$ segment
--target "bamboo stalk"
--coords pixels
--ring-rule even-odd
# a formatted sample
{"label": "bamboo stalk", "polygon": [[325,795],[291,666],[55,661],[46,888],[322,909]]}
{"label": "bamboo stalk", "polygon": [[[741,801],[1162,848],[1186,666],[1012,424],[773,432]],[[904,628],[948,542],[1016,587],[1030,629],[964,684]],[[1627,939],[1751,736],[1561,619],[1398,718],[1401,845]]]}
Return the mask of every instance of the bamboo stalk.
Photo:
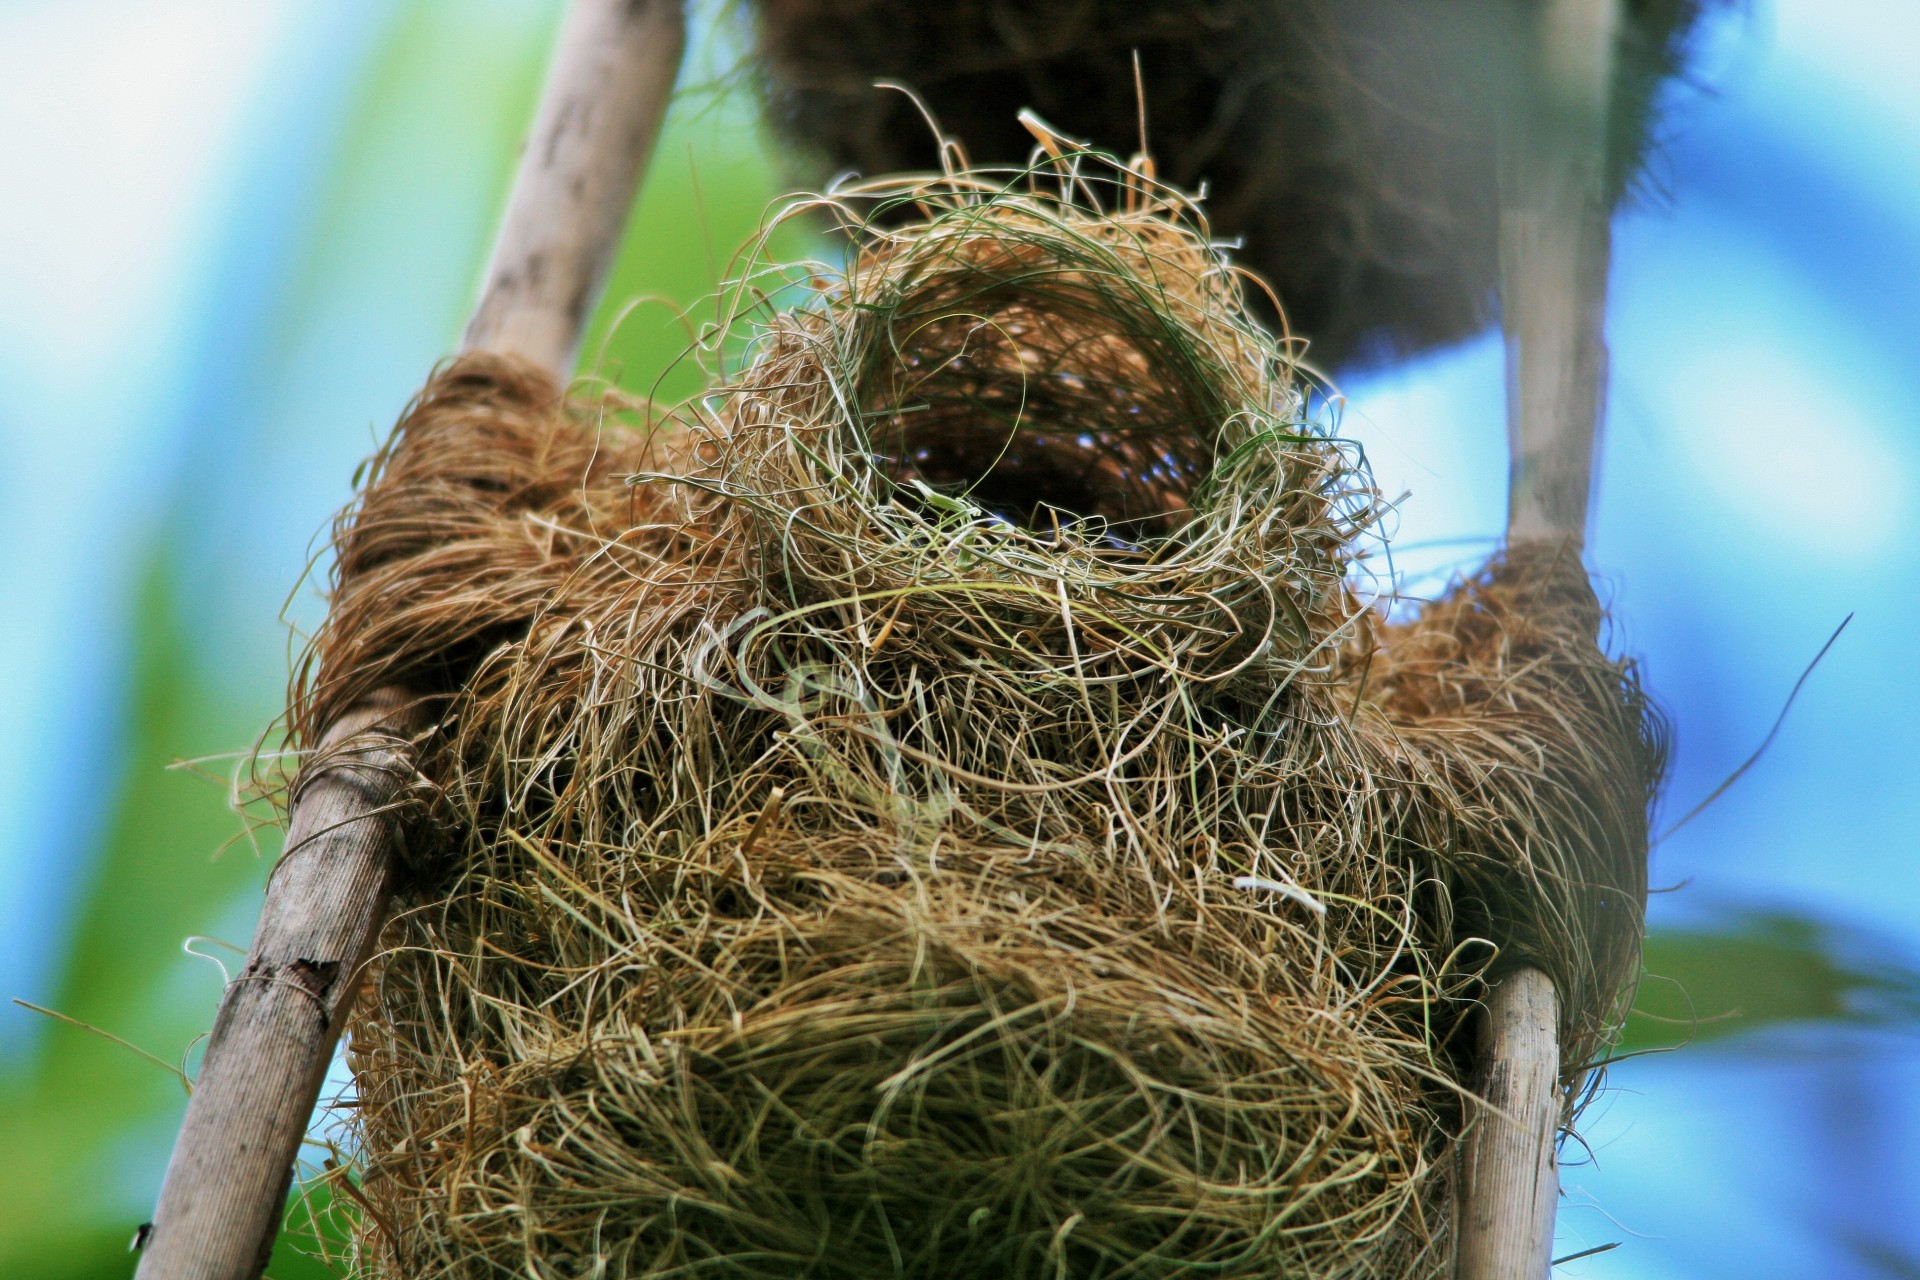
{"label": "bamboo stalk", "polygon": [[1538,17],[1539,86],[1502,161],[1501,306],[1506,349],[1507,415],[1511,462],[1508,541],[1584,542],[1607,363],[1604,323],[1611,220],[1605,189],[1608,106],[1621,0],[1545,0]]}
{"label": "bamboo stalk", "polygon": [[[271,877],[247,965],[224,995],[136,1270],[139,1280],[255,1280],[268,1262],[302,1138],[343,1023],[384,921],[404,831],[397,805],[414,778],[408,745],[427,726],[421,708],[403,689],[379,691],[329,730],[295,786],[284,855]],[[464,348],[520,355],[565,382],[665,113],[685,41],[681,0],[574,0],[566,15],[539,108]]]}
{"label": "bamboo stalk", "polygon": [[1487,996],[1478,1049],[1482,1066],[1477,1088],[1484,1110],[1467,1140],[1463,1159],[1456,1274],[1459,1280],[1536,1280],[1548,1274],[1558,1187],[1555,1137],[1559,1121],[1558,999],[1552,980],[1537,968],[1520,967],[1497,982]]}
{"label": "bamboo stalk", "polygon": [[496,243],[478,305],[465,333],[463,349],[519,355],[551,371],[562,383],[572,371],[585,325],[598,296],[663,120],[684,47],[684,15],[679,0],[574,0],[559,37],[554,61]]}
{"label": "bamboo stalk", "polygon": [[[1621,17],[1621,0],[1544,0],[1532,51],[1538,60],[1502,164],[1501,297],[1507,373],[1507,415],[1511,458],[1508,544],[1559,543],[1577,555],[1584,542],[1607,365],[1604,322],[1611,221],[1605,186],[1608,110]],[[1541,1280],[1550,1270],[1558,1178],[1555,1144],[1561,1109],[1558,997],[1551,979],[1537,968],[1519,967],[1494,984],[1487,997],[1480,1044],[1479,1092],[1484,1104],[1464,1148],[1455,1272],[1457,1280]]]}

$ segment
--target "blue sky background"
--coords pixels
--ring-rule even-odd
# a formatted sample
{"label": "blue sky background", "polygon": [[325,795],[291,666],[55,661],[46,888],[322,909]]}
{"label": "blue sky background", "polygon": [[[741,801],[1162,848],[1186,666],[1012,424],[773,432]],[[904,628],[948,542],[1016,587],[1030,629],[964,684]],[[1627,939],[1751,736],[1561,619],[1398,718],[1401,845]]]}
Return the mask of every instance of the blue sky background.
{"label": "blue sky background", "polygon": [[[225,834],[220,780],[275,712],[297,631],[320,607],[297,583],[364,453],[459,333],[558,7],[549,0],[0,0],[0,674],[0,993],[73,1010],[173,1061],[210,1018],[221,975],[179,948],[190,933],[246,943],[265,867],[245,842],[207,863]],[[1811,678],[1773,748],[1721,801],[1655,851],[1655,927],[1700,927],[1780,908],[1822,925],[1857,967],[1915,965],[1920,948],[1920,686],[1909,651],[1920,617],[1920,9],[1907,0],[1777,0],[1717,19],[1655,169],[1666,192],[1619,222],[1613,288],[1611,406],[1591,559],[1679,734],[1667,816],[1684,814],[1760,743],[1802,670],[1845,616],[1855,620]],[[1589,1277],[1920,1276],[1920,1051],[1911,1023],[1785,1025],[1621,1064],[1586,1126],[1593,1160],[1566,1170],[1560,1252],[1625,1242],[1562,1272]],[[157,1067],[92,1067],[71,1030],[9,1006],[0,1012],[0,1171],[0,1264],[51,1231],[130,1226],[147,1216],[181,1101]],[[1419,581],[1490,548],[1505,513],[1500,350],[1487,339],[1391,373],[1345,380],[1348,430],[1366,443],[1384,489],[1408,492],[1396,558]],[[703,90],[678,104],[615,289],[693,301],[778,187],[739,101]],[[669,348],[664,310],[640,312],[614,350],[641,385]],[[206,781],[156,772],[166,759],[215,755]],[[90,1110],[89,1154],[62,1153]],[[718,49],[688,79],[707,80],[729,65]]]}

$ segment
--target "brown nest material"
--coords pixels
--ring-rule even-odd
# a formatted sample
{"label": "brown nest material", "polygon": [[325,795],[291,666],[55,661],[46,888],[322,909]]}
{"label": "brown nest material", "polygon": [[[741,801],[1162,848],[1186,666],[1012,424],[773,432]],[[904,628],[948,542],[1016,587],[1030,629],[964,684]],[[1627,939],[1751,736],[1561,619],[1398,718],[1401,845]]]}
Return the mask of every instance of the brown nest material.
{"label": "brown nest material", "polygon": [[1576,562],[1548,555],[1500,559],[1406,626],[1388,626],[1355,594],[1352,566],[1381,509],[1355,453],[1316,419],[1281,345],[1247,317],[1241,282],[1184,199],[1078,157],[1058,189],[991,190],[968,177],[862,194],[919,203],[921,222],[862,230],[850,265],[785,314],[761,313],[745,367],[664,431],[610,396],[568,400],[523,367],[476,356],[445,367],[407,413],[339,532],[339,593],[293,702],[302,740],[376,686],[403,682],[441,707],[421,768],[431,782],[397,916],[349,1037],[359,1084],[357,1265],[364,1276],[885,1277],[1443,1276],[1449,1268],[1449,1154],[1462,1126],[1463,1031],[1493,951],[1545,965],[1563,992],[1569,1094],[1606,1042],[1637,967],[1648,799],[1660,752],[1634,673],[1595,647],[1601,614]]}
{"label": "brown nest material", "polygon": [[[1122,155],[1141,146],[1142,120],[1166,178],[1192,191],[1207,186],[1210,217],[1221,234],[1244,239],[1243,262],[1272,283],[1295,332],[1312,339],[1314,359],[1329,368],[1416,352],[1471,335],[1493,320],[1498,259],[1497,163],[1503,122],[1527,106],[1529,51],[1542,0],[955,0],[933,5],[888,0],[753,0],[756,60],[772,126],[803,157],[795,177],[811,185],[840,170],[882,175],[941,167],[929,116],[981,166],[1019,166],[1033,144],[1015,114],[1029,107],[1061,131]],[[1618,50],[1609,192],[1617,200],[1642,165],[1660,86],[1679,68],[1686,40],[1707,0],[1627,0]],[[917,102],[879,82],[910,88]]]}

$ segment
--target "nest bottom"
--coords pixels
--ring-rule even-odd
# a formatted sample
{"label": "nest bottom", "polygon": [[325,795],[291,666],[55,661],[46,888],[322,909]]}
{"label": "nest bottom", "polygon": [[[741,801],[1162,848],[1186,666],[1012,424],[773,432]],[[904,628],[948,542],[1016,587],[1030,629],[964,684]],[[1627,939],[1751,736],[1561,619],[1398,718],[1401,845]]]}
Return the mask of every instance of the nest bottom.
{"label": "nest bottom", "polygon": [[[1136,902],[1089,908],[1089,884],[1057,870],[1036,878],[1029,850],[958,854],[920,871],[871,850],[847,847],[810,866],[741,881],[715,865],[696,892],[722,908],[695,921],[626,925],[608,897],[538,856],[476,896],[495,912],[526,912],[543,883],[585,903],[612,953],[581,980],[605,986],[605,1011],[589,1030],[513,1010],[519,1060],[503,1074],[476,1057],[432,1083],[369,1072],[370,1104],[413,1135],[460,1134],[462,1156],[429,1144],[375,1162],[383,1200],[418,1178],[397,1254],[414,1260],[406,1274],[669,1275],[950,1278],[1343,1275],[1350,1259],[1403,1277],[1436,1273],[1444,1232],[1420,1220],[1440,1133],[1396,1044],[1367,1019],[1327,1016],[1329,991],[1282,992],[1258,979],[1263,939],[1197,954],[1192,920],[1145,928]],[[404,961],[385,975],[389,989],[422,971]],[[441,1043],[443,1067],[459,1052],[459,1032]]]}

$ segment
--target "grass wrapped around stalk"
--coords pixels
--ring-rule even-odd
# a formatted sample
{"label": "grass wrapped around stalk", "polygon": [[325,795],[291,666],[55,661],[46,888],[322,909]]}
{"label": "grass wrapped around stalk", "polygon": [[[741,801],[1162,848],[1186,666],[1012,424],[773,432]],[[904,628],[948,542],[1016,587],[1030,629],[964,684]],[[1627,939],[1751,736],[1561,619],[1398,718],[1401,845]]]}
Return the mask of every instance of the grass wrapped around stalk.
{"label": "grass wrapped around stalk", "polygon": [[806,301],[778,312],[746,285],[710,345],[748,335],[747,353],[704,399],[667,417],[608,393],[563,399],[540,376],[493,358],[447,366],[407,413],[339,530],[336,604],[295,685],[292,724],[307,737],[368,690],[399,681],[435,699],[406,887],[348,1036],[359,1084],[356,1275],[387,1277],[904,1277],[1443,1276],[1450,1266],[1449,1183],[1473,999],[1488,965],[1523,958],[1548,968],[1564,997],[1568,1100],[1611,1034],[1638,966],[1648,801],[1661,738],[1632,670],[1595,646],[1603,615],[1573,558],[1499,558],[1406,624],[1388,625],[1355,586],[1383,509],[1355,450],[1336,438],[1282,343],[1248,316],[1243,280],[1187,198],[1096,157],[1067,155],[1029,175],[962,173],[841,192],[853,240],[844,269],[814,268]]}

